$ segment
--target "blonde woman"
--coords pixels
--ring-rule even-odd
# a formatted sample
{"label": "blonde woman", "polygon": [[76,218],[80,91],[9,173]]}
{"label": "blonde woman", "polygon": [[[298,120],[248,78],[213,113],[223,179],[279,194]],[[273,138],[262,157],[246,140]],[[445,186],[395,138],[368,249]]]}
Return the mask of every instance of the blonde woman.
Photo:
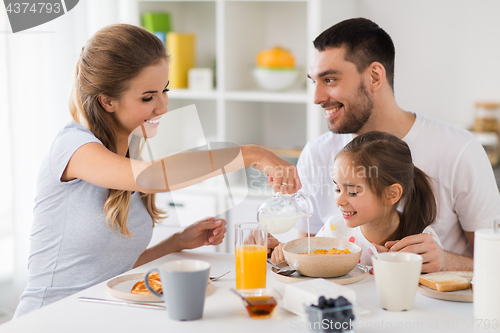
{"label": "blonde woman", "polygon": [[[121,24],[106,27],[94,34],[84,47],[77,63],[73,94],[69,105],[73,120],[65,126],[55,139],[41,167],[38,180],[30,247],[28,284],[22,295],[15,316],[20,316],[169,253],[206,245],[221,244],[226,230],[224,220],[212,218],[197,222],[153,247],[146,249],[151,238],[154,225],[162,218],[162,212],[155,206],[155,193],[185,187],[197,180],[205,179],[217,174],[198,170],[196,161],[207,157],[203,152],[170,156],[153,165],[130,159],[128,136],[139,127],[146,137],[155,131],[161,116],[167,112],[168,96],[168,58],[164,46],[159,39],[142,28]],[[259,146],[243,146],[237,148],[244,164],[230,163],[226,167],[226,172],[252,165],[267,173],[271,186],[293,193],[301,187],[293,166]],[[235,154],[234,148],[211,151],[212,166],[230,161]],[[166,178],[162,172],[167,169],[174,176]]]}

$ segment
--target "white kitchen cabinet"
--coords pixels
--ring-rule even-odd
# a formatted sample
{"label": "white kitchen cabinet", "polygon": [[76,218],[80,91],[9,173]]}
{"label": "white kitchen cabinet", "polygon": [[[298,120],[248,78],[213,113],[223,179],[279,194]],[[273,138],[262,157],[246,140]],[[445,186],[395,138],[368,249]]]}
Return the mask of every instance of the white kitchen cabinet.
{"label": "white kitchen cabinet", "polygon": [[[140,25],[143,13],[153,11],[170,12],[172,31],[196,34],[196,67],[206,67],[214,69],[215,89],[211,91],[194,91],[187,89],[172,89],[169,93],[169,110],[174,110],[195,103],[207,141],[229,142],[240,145],[255,144],[292,151],[292,162],[296,161],[298,154],[308,140],[315,138],[328,129],[321,108],[313,104],[313,88],[306,78],[306,71],[313,50],[312,41],[324,29],[354,13],[357,1],[335,0],[280,0],[270,1],[238,0],[184,1],[157,0],[153,1],[129,0],[120,10],[122,21]],[[257,52],[280,45],[292,52],[302,77],[291,90],[276,92],[264,91],[258,87],[252,75]],[[231,251],[233,246],[234,223],[255,220],[258,206],[273,192],[264,186],[253,186],[246,201],[229,210],[225,216],[228,221],[228,237],[219,249]],[[211,209],[195,195],[210,193],[214,195],[216,211],[220,212],[229,201],[224,190],[213,185],[192,188],[192,200],[202,205],[197,210],[206,209],[208,216]],[[242,188],[262,182],[255,170],[246,172],[254,176],[245,182],[243,176],[238,186]],[[280,236],[285,241],[296,237],[295,230]]]}

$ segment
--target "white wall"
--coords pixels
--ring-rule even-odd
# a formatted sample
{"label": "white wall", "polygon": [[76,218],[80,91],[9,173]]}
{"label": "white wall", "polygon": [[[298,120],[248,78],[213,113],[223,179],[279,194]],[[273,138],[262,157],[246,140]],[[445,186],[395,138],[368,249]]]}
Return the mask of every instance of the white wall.
{"label": "white wall", "polygon": [[500,101],[500,29],[500,0],[422,0],[412,1],[390,0],[360,0],[358,5],[359,15],[374,20],[392,36],[396,49],[395,88],[396,99],[402,108],[432,116],[464,127],[472,125],[474,113],[474,102],[481,100],[493,100]]}
{"label": "white wall", "polygon": [[[55,20],[34,28],[14,34],[1,30],[0,32],[5,39],[0,53],[5,53],[7,60],[7,96],[9,108],[1,112],[8,112],[9,123],[12,165],[0,170],[6,174],[13,183],[11,196],[13,201],[11,208],[14,234],[14,274],[13,303],[16,303],[21,292],[25,287],[27,276],[27,262],[29,250],[29,236],[32,223],[36,184],[39,167],[55,136],[69,119],[68,100],[76,61],[87,39],[99,28],[116,20],[117,1],[107,0],[104,4],[98,0],[81,1],[73,10]],[[0,13],[3,22],[6,18],[5,8],[0,4]],[[9,296],[0,293],[0,297],[3,301]],[[1,204],[10,204],[3,200]],[[7,261],[0,261],[1,266]],[[10,153],[3,149],[4,154]],[[2,242],[1,247],[7,244]]]}
{"label": "white wall", "polygon": [[472,125],[474,113],[474,103],[479,100],[500,101],[500,67],[497,63],[500,59],[500,1],[496,0],[322,0],[322,5],[327,8],[322,14],[322,30],[344,19],[355,17],[365,17],[374,21],[392,37],[396,50],[395,79],[395,93],[398,104],[404,109],[425,114],[464,127]]}

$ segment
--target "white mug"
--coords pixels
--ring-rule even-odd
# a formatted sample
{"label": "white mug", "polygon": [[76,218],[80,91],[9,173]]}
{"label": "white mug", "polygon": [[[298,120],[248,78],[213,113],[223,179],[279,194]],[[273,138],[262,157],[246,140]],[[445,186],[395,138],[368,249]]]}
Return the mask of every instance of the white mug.
{"label": "white mug", "polygon": [[389,311],[402,311],[411,310],[413,307],[423,261],[421,256],[413,253],[399,252],[378,253],[379,259],[372,255],[372,262],[377,290],[382,308]]}

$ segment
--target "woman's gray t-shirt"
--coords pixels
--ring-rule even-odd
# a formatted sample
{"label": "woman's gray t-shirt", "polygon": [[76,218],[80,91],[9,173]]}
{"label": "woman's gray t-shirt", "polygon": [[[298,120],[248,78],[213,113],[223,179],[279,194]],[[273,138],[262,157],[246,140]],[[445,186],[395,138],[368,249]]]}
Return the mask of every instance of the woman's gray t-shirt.
{"label": "woman's gray t-shirt", "polygon": [[152,218],[147,211],[138,191],[132,194],[127,226],[133,237],[125,237],[108,227],[105,221],[104,204],[108,196],[109,190],[78,179],[67,182],[59,181],[71,157],[78,148],[88,143],[94,142],[101,143],[87,128],[72,121],[65,126],[55,139],[48,154],[42,163],[38,177],[34,213],[34,219],[30,239],[30,253],[28,263],[28,284],[22,295],[15,316],[20,316],[94,285],[131,269],[141,253],[145,250],[151,239],[153,230]]}

